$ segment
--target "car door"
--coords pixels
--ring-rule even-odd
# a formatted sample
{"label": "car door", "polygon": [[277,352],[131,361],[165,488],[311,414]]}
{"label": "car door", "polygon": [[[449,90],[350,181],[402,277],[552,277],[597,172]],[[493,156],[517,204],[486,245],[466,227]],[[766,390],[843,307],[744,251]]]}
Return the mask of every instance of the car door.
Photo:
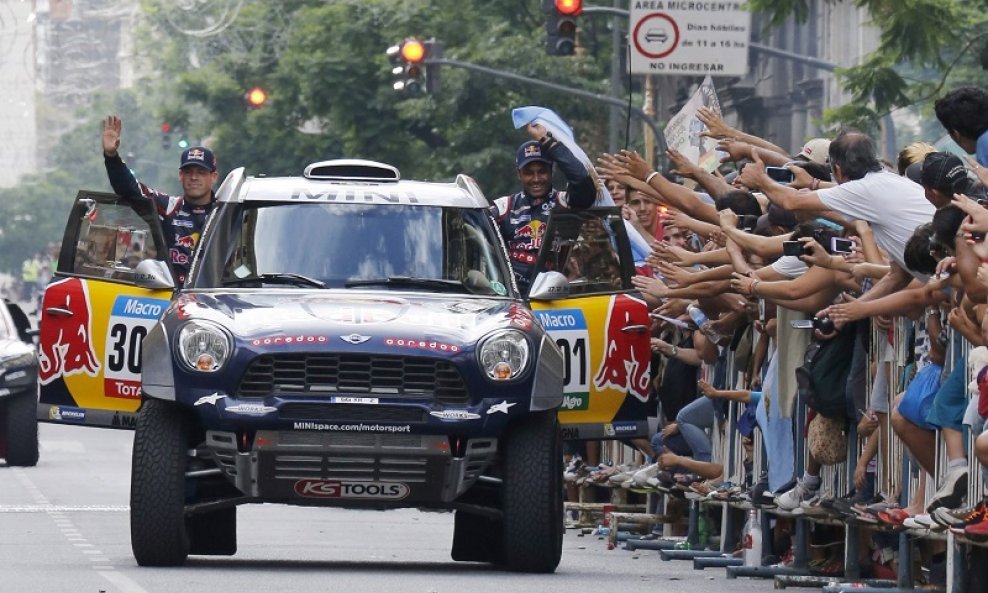
{"label": "car door", "polygon": [[601,208],[581,211],[554,210],[549,219],[534,273],[558,272],[566,276],[565,296],[529,301],[536,317],[561,349],[564,357],[564,402],[558,413],[565,439],[598,439],[646,436],[651,358],[648,307],[631,283],[635,270],[625,225],[618,208]]}
{"label": "car door", "polygon": [[140,400],[141,341],[169,305],[173,290],[151,290],[135,285],[135,267],[144,259],[168,260],[168,253],[154,207],[149,201],[126,201],[113,194],[81,191],[74,202],[63,238],[56,271],[44,294],[39,318],[39,381],[41,385],[38,412],[39,421],[125,428],[132,427]]}

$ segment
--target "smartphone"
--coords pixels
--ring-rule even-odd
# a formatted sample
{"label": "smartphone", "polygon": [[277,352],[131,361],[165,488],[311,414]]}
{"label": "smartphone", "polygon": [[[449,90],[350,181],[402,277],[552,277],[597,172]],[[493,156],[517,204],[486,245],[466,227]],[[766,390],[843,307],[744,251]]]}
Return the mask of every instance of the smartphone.
{"label": "smartphone", "polygon": [[757,224],[758,220],[758,216],[752,215],[742,215],[738,217],[736,228],[743,230],[747,232],[752,232],[755,228]]}
{"label": "smartphone", "polygon": [[771,179],[781,184],[788,184],[792,183],[794,179],[794,175],[792,171],[785,167],[780,167],[768,166],[765,167],[766,173]]}
{"label": "smartphone", "polygon": [[804,254],[804,244],[800,241],[783,241],[783,254],[786,256],[799,256]]}
{"label": "smartphone", "polygon": [[814,323],[812,319],[808,319],[804,320],[793,320],[789,323],[793,329],[811,329],[814,327]]}
{"label": "smartphone", "polygon": [[831,237],[830,253],[835,254],[848,254],[852,252],[854,244],[850,239],[848,239],[837,237]]}

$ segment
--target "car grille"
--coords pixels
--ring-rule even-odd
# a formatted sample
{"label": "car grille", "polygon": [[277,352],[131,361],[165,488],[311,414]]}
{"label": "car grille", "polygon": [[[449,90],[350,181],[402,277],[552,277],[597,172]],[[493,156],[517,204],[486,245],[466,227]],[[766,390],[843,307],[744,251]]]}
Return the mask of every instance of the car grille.
{"label": "car grille", "polygon": [[446,361],[426,358],[377,355],[308,353],[261,355],[251,363],[241,380],[238,392],[239,397],[261,397],[281,394],[304,395],[342,394],[353,395],[369,394],[378,397],[407,398],[431,400],[448,404],[462,404],[468,402],[468,393],[464,380],[455,366]]}
{"label": "car grille", "polygon": [[337,422],[360,422],[364,421],[410,423],[421,423],[425,421],[425,412],[419,408],[409,407],[353,405],[347,405],[296,403],[289,403],[280,407],[280,415],[282,419],[291,420],[331,420]]}

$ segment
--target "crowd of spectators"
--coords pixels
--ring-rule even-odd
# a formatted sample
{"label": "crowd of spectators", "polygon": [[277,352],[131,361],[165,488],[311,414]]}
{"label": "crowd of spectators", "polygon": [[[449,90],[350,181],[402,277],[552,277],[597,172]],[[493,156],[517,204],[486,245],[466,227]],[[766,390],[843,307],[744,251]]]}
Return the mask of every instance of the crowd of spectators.
{"label": "crowd of spectators", "polygon": [[[671,174],[657,171],[636,152],[601,155],[597,167],[627,219],[654,242],[648,270],[633,281],[653,310],[654,395],[658,402],[659,428],[651,440],[651,456],[644,465],[617,467],[570,464],[567,480],[747,501],[780,515],[831,515],[870,526],[953,532],[971,540],[988,539],[988,512],[984,500],[969,500],[969,481],[985,479],[970,474],[969,454],[988,463],[988,432],[981,433],[988,407],[988,366],[977,348],[988,344],[988,198],[988,92],[961,87],[936,100],[936,116],[965,155],[940,150],[920,139],[902,149],[895,164],[881,159],[871,137],[848,129],[831,138],[814,138],[792,152],[730,126],[713,110],[700,110],[705,135],[718,139],[724,167],[710,173],[670,150]],[[713,448],[726,438],[742,442],[745,472],[742,482],[732,481]],[[846,462],[848,493],[823,483],[824,467]],[[863,558],[875,575],[882,574],[884,555]],[[915,470],[913,479],[898,479],[905,461]],[[896,347],[904,350],[905,373],[898,374]],[[725,423],[730,407],[738,409],[734,423]],[[765,458],[754,472],[755,451]],[[783,565],[786,549],[776,549]],[[740,434],[723,434],[727,426]]]}

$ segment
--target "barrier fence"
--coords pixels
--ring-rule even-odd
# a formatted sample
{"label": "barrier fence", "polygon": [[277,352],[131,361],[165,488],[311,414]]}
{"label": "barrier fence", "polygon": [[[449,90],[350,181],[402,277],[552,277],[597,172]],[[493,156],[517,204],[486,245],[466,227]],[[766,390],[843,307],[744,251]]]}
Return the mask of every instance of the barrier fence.
{"label": "barrier fence", "polygon": [[[737,423],[747,404],[730,402],[723,422],[716,422],[710,434],[713,445],[713,462],[724,465],[723,481],[743,486],[747,496],[713,497],[690,492],[685,497],[687,523],[676,529],[677,514],[669,511],[683,495],[657,490],[639,491],[642,503],[623,507],[620,513],[604,504],[591,506],[599,513],[595,522],[607,524],[610,548],[623,542],[627,549],[657,549],[664,560],[693,560],[695,569],[726,568],[728,578],[745,577],[775,578],[775,586],[818,586],[827,591],[879,591],[911,590],[920,575],[945,582],[943,590],[952,593],[975,591],[988,568],[988,541],[975,540],[950,530],[876,524],[829,512],[785,512],[750,500],[754,487],[769,467],[761,426],[754,429],[750,476],[745,467],[746,452]],[[866,380],[868,403],[891,411],[882,418],[879,447],[873,463],[875,491],[906,505],[917,488],[924,489],[926,502],[931,501],[947,470],[946,448],[941,431],[937,430],[935,474],[922,480],[923,472],[893,431],[889,420],[898,396],[910,382],[910,337],[920,322],[898,317],[893,323],[891,344],[886,348],[890,332],[872,321]],[[839,499],[854,490],[854,471],[866,440],[857,438],[856,419],[848,421],[846,460],[822,467],[820,493],[823,498]],[[734,557],[747,513],[754,509],[762,530],[761,559],[774,559],[769,566]],[[965,507],[972,506],[984,497],[982,470],[974,455],[974,441],[982,427],[964,427],[969,476]],[[794,478],[802,476],[808,460],[805,434],[806,404],[798,398],[792,412],[794,443]],[[943,323],[948,338],[943,377],[967,360],[972,346]],[[613,440],[604,447],[602,461],[611,464],[645,463],[640,454],[625,444]],[[723,347],[719,363],[727,366],[727,374],[719,388],[744,389],[742,369],[734,369],[733,353]],[[822,547],[832,549],[843,547],[842,561],[838,571],[821,572],[812,559]],[[866,557],[894,572],[879,578],[865,578],[861,560]],[[773,545],[783,533],[792,533],[791,560],[785,562]],[[965,391],[969,403],[978,396],[968,389],[979,369],[967,367]],[[719,537],[710,537],[704,532],[708,517],[719,518]],[[628,492],[614,486],[612,500],[625,504]],[[704,365],[701,376],[714,379],[714,365]],[[943,567],[944,578],[926,574],[928,568]],[[802,331],[779,325],[778,332]],[[883,372],[888,379],[875,382],[874,378]]]}

